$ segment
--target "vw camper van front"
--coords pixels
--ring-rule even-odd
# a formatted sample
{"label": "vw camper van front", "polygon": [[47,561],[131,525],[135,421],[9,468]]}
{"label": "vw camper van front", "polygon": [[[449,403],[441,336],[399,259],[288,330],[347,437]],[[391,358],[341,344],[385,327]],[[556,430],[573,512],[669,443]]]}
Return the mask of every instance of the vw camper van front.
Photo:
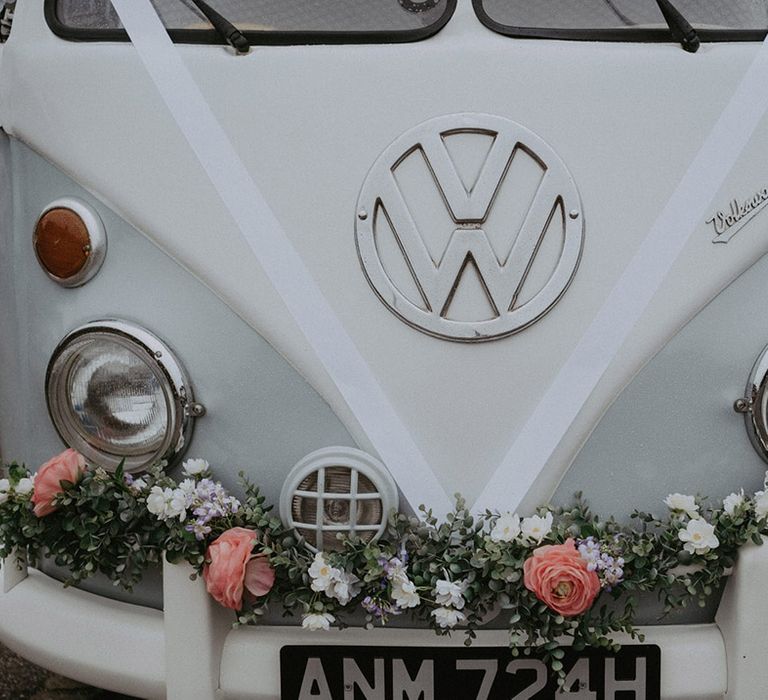
{"label": "vw camper van front", "polygon": [[303,700],[531,699],[761,700],[767,689],[763,534],[768,534],[765,281],[768,264],[766,144],[768,4],[749,1],[590,0],[581,3],[479,0],[261,0],[20,0],[4,3],[0,52],[0,445],[6,467],[0,479],[0,640],[43,667],[100,687],[144,698]]}

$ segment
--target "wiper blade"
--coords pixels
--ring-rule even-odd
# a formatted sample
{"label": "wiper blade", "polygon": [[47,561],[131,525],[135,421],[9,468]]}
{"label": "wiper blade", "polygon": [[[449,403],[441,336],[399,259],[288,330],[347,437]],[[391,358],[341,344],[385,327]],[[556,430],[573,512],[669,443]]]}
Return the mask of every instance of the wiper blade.
{"label": "wiper blade", "polygon": [[694,53],[700,48],[700,39],[696,31],[670,0],[657,0],[657,3],[666,21],[675,40],[679,42],[684,50]]}
{"label": "wiper blade", "polygon": [[250,44],[244,35],[228,20],[202,0],[190,0],[205,16],[220,36],[240,54],[247,54],[250,49]]}

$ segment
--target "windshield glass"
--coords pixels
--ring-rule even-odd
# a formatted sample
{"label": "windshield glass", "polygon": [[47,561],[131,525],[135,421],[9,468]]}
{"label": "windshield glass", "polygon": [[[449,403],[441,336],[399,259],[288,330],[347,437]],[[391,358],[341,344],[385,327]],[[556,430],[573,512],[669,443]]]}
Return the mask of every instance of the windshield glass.
{"label": "windshield glass", "polygon": [[[481,20],[494,30],[511,35],[580,39],[600,38],[608,40],[669,40],[669,30],[657,2],[648,0],[474,0],[475,7]],[[673,4],[706,40],[760,40],[768,28],[768,0],[673,0]]]}
{"label": "windshield glass", "polygon": [[[451,16],[456,0],[208,0],[208,4],[244,32],[253,43],[297,43],[354,40],[406,41],[424,38],[439,30]],[[46,0],[49,23],[56,33],[68,38],[106,40],[125,37],[118,17],[109,0]],[[152,0],[174,39],[178,41],[219,41],[211,33],[211,26],[202,13],[189,0]]]}

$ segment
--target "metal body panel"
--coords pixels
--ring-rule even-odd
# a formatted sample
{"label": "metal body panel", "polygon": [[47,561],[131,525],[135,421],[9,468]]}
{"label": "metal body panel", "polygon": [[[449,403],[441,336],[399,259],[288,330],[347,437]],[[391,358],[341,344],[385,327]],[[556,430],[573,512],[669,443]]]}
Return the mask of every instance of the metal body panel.
{"label": "metal body panel", "polygon": [[[537,398],[557,371],[680,178],[755,52],[755,45],[711,45],[691,57],[672,45],[611,45],[513,41],[482,28],[465,2],[445,30],[428,42],[403,46],[263,47],[238,60],[219,47],[181,47],[186,61],[316,279],[450,493],[459,490],[472,500],[493,472]],[[581,191],[586,217],[586,241],[581,266],[566,296],[538,323],[517,336],[478,347],[458,346],[417,333],[388,313],[368,287],[356,258],[352,229],[357,194],[369,167],[395,137],[429,117],[470,108],[533,126],[567,163]],[[3,123],[8,130],[69,171],[201,279],[294,364],[330,404],[363,448],[367,441],[251,257],[128,45],[67,43],[51,35],[35,2],[19,8],[15,35],[5,47],[2,92]],[[726,246],[713,246],[705,219],[702,214],[701,235],[692,240],[653,304],[529,496],[529,505],[547,498],[594,423],[628,380],[692,314],[768,248],[752,224]],[[723,202],[761,185],[763,126],[720,196]]]}
{"label": "metal body panel", "polygon": [[[4,335],[7,339],[15,337],[19,315],[16,296],[12,291],[10,282],[13,278],[14,265],[13,248],[13,236],[9,235],[13,228],[14,195],[10,148],[10,141],[4,133],[0,131],[0,233],[0,285],[6,285],[0,296],[0,328],[4,329]],[[21,395],[20,371],[23,358],[15,342],[9,342],[0,342],[0,384],[3,388],[2,393],[2,410],[0,410],[0,454],[7,455],[4,442],[12,435],[29,435],[25,422],[27,414],[23,411],[8,410],[9,397]],[[1,382],[4,375],[7,379],[6,383]]]}
{"label": "metal body panel", "polygon": [[[63,589],[59,582],[37,571],[32,571],[28,577],[0,597],[3,619],[0,637],[2,643],[25,658],[53,671],[99,687],[154,700],[165,698],[166,665],[164,643],[163,614],[156,610],[111,600],[75,589]],[[9,568],[4,566],[2,574],[7,580]]]}
{"label": "metal body panel", "polygon": [[[763,294],[768,273],[768,257],[762,258],[712,301],[645,366],[603,416],[558,487],[553,500],[559,503],[567,502],[576,490],[582,490],[600,511],[610,507],[619,518],[626,519],[639,502],[657,514],[666,510],[662,500],[672,492],[699,493],[716,501],[741,488],[750,493],[762,488],[767,465],[750,442],[743,417],[734,410],[734,401],[742,396],[753,365],[768,341],[768,307],[756,302]],[[754,235],[767,235],[768,221],[754,221]]]}
{"label": "metal body panel", "polygon": [[[35,571],[0,597],[0,639],[13,649],[42,664],[80,680],[141,697],[186,700],[276,700],[279,696],[279,655],[282,645],[314,643],[321,644],[411,646],[463,646],[463,634],[437,637],[429,630],[388,629],[366,630],[360,629],[338,630],[319,635],[288,627],[230,629],[230,615],[206,596],[202,580],[190,582],[190,567],[165,565],[166,597],[171,602],[162,613],[111,601],[79,591],[62,589],[58,584]],[[717,624],[699,625],[642,628],[647,643],[661,646],[662,697],[666,700],[723,700],[729,684],[724,639]],[[760,594],[739,588],[733,594],[720,622],[728,631],[729,644],[748,645],[735,622]],[[478,630],[476,646],[507,646],[507,631]],[[750,567],[764,567],[764,548],[752,548]],[[36,631],[45,624],[55,630],[51,635],[39,635]],[[746,693],[726,696],[738,700],[755,700]],[[82,642],[75,647],[70,643],[74,635],[82,635]],[[757,658],[741,663],[746,668],[760,663]],[[679,672],[694,663],[697,673]],[[39,599],[46,599],[48,607],[39,606]]]}
{"label": "metal body panel", "polygon": [[[723,638],[714,624],[680,627],[659,627],[643,628],[647,643],[661,646],[662,662],[662,697],[666,700],[722,700],[726,689],[727,675],[723,660]],[[282,646],[308,642],[290,629],[274,627],[266,631],[243,629],[234,631],[227,637],[222,658],[222,689],[227,700],[277,700],[279,696],[279,675],[272,670],[279,667],[279,651]],[[312,642],[321,645],[360,645],[415,646],[459,646],[463,643],[460,635],[435,638],[431,631],[376,630],[372,631],[356,630],[334,631]],[[490,632],[481,630],[475,643],[478,647],[489,646],[498,647],[508,644],[506,631]],[[676,673],[692,656],[701,661],[701,666],[694,678]]]}
{"label": "metal body panel", "polygon": [[[4,144],[5,161],[12,158],[15,204],[12,223],[9,209],[0,210],[5,222],[0,240],[0,319],[5,330],[0,349],[0,396],[4,398],[0,414],[0,437],[4,459],[24,461],[33,469],[63,448],[46,409],[44,388],[47,364],[58,343],[67,333],[82,324],[106,316],[127,318],[153,331],[177,351],[188,372],[199,400],[205,399],[208,414],[199,419],[187,454],[206,455],[215,466],[217,478],[238,492],[239,470],[261,485],[269,501],[277,504],[285,475],[298,460],[318,447],[355,443],[328,406],[283,358],[207,289],[160,250],[72,180],[21,143]],[[37,262],[32,244],[33,224],[46,204],[64,194],[80,197],[98,211],[110,234],[110,251],[98,276],[81,288],[65,289],[51,280]],[[133,595],[121,593],[109,583],[93,579],[83,587],[136,602],[159,606],[161,601],[158,577],[153,576]],[[58,576],[64,575],[52,566],[46,569]]]}
{"label": "metal body panel", "polygon": [[[279,355],[196,280],[92,196],[23,145],[13,143],[13,169],[17,197],[12,236],[3,236],[3,245],[12,244],[13,274],[0,279],[2,296],[16,307],[13,343],[3,343],[4,352],[12,346],[17,356],[0,369],[3,397],[25,396],[14,411],[0,411],[0,432],[8,438],[2,448],[5,458],[23,460],[33,468],[62,447],[45,409],[44,384],[47,364],[58,342],[71,330],[96,318],[113,317],[130,319],[156,333],[174,349],[186,368],[200,401],[206,404],[208,414],[198,420],[190,448],[193,453],[206,454],[224,483],[236,489],[239,469],[264,485],[264,493],[273,503],[278,500],[284,476],[301,457],[321,446],[355,444],[325,403]],[[46,203],[64,191],[87,200],[104,220],[110,235],[110,252],[99,275],[84,287],[66,290],[51,281],[37,263],[30,240],[37,215]],[[7,424],[19,420],[23,416],[24,431]]]}
{"label": "metal body panel", "polygon": [[[757,50],[755,44],[706,45],[693,57],[672,44],[573,44],[511,40],[484,29],[464,0],[451,23],[428,42],[407,45],[262,47],[238,59],[219,46],[182,46],[179,50],[303,259],[445,487],[472,500],[479,494],[673,191]],[[12,37],[0,55],[0,123],[13,139],[0,138],[0,176],[6,184],[13,169],[14,208],[10,212],[10,185],[0,194],[0,318],[6,339],[0,345],[0,439],[4,456],[40,464],[61,446],[44,408],[43,381],[50,353],[67,331],[94,318],[117,316],[141,323],[167,341],[183,360],[208,414],[198,422],[191,450],[212,462],[217,477],[232,488],[241,467],[259,483],[270,501],[276,502],[288,469],[306,454],[327,445],[372,447],[258,266],[128,44],[67,42],[52,35],[44,21],[40,1],[19,4]],[[368,285],[354,242],[359,193],[370,167],[396,138],[431,118],[469,112],[500,116],[535,131],[566,164],[581,197],[585,235],[582,259],[567,293],[539,321],[513,336],[480,344],[453,343],[416,331],[385,309]],[[524,508],[583,489],[597,510],[619,516],[634,508],[657,509],[666,492],[698,488],[715,496],[757,485],[763,468],[730,406],[741,393],[753,359],[766,342],[747,301],[762,298],[760,281],[768,262],[763,209],[723,245],[713,245],[712,216],[763,188],[767,123],[762,124],[711,208],[700,216],[699,229],[524,503]],[[61,289],[38,267],[31,244],[32,226],[47,203],[62,196],[77,196],[95,207],[108,229],[110,250],[100,274],[81,289]],[[696,691],[678,685],[669,698],[721,698],[725,688],[725,652],[716,626],[692,631],[707,662]],[[221,685],[236,698],[248,693],[254,670],[242,660],[264,648],[256,630],[230,634]],[[29,591],[28,606],[55,593],[35,577],[9,592]],[[681,659],[691,640],[682,628],[668,633]],[[159,607],[159,589],[155,583],[132,600]],[[0,631],[11,641],[25,623],[15,616]],[[395,645],[427,633],[397,630],[388,639]],[[266,632],[274,651],[283,634],[305,638],[300,630]],[[731,619],[730,632],[741,646],[747,642]],[[683,680],[674,666],[665,671],[674,683]],[[72,656],[62,670],[86,665]],[[153,647],[160,632],[153,617]],[[157,679],[144,674],[154,694]]]}

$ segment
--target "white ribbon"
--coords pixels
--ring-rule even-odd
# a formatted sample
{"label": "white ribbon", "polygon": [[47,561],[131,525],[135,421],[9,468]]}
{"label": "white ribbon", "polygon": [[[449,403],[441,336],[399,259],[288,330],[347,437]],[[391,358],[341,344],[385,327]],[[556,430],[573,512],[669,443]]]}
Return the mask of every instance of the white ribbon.
{"label": "white ribbon", "polygon": [[451,510],[451,503],[432,470],[394,409],[374,375],[322,293],[246,168],[170,39],[150,0],[111,0],[140,58],[171,114],[276,291],[282,298],[295,321],[412,507],[425,503],[434,509],[436,515],[443,516]]}
{"label": "white ribbon", "polygon": [[768,109],[768,39],[766,39],[728,104],[640,247],[622,274],[604,303],[516,438],[501,464],[475,504],[475,509],[515,510],[540,474],[642,315],[705,214]]}
{"label": "white ribbon", "polygon": [[[330,307],[247,170],[174,47],[149,0],[111,0],[158,91],[262,267],[338,389],[412,506],[425,501],[441,516],[450,509],[449,499],[362,356]],[[768,109],[768,91],[764,84],[768,69],[768,39],[759,51],[729,103],[649,233],[607,299],[513,443],[507,455],[477,501],[477,506],[513,511],[532,486],[654,296]]]}

